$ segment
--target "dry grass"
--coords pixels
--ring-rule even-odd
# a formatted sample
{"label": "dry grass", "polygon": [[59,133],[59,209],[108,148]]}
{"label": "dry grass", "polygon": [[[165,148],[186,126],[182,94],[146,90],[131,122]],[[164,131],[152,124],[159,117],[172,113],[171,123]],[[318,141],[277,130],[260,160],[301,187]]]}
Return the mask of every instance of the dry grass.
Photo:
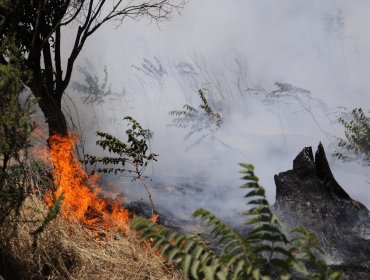
{"label": "dry grass", "polygon": [[184,279],[180,272],[167,267],[163,262],[161,257],[157,254],[147,245],[142,243],[130,232],[127,237],[120,233],[110,237],[105,236],[97,241],[98,232],[87,229],[80,225],[71,223],[60,217],[50,223],[44,232],[38,238],[37,247],[33,246],[33,236],[29,234],[39,225],[31,221],[42,220],[45,215],[45,204],[32,194],[25,202],[20,213],[21,222],[18,222],[18,227],[14,237],[8,242],[4,239],[11,227],[4,225],[0,230],[0,273],[7,279],[129,279],[133,280],[140,279]]}

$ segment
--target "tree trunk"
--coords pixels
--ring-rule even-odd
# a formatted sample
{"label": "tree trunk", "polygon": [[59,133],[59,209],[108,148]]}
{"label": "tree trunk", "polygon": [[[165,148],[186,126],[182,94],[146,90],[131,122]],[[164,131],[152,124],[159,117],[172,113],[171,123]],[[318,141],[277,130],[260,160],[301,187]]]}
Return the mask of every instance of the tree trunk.
{"label": "tree trunk", "polygon": [[61,98],[56,98],[49,96],[47,98],[43,97],[39,99],[38,103],[43,113],[48,124],[49,133],[49,137],[56,134],[64,136],[68,135],[68,128],[66,120],[64,115],[62,111],[61,102]]}

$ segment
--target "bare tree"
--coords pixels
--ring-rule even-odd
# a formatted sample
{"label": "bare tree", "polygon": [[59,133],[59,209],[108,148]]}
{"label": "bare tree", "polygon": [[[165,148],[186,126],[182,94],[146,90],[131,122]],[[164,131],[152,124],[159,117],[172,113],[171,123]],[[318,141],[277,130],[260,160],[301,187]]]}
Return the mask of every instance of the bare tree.
{"label": "bare tree", "polygon": [[[184,0],[77,0],[5,0],[7,14],[3,15],[0,27],[0,39],[14,41],[17,47],[21,50],[24,62],[32,73],[32,80],[24,82],[38,99],[38,103],[46,119],[49,129],[49,135],[57,134],[66,135],[68,132],[66,120],[62,112],[62,97],[70,81],[75,62],[89,37],[107,22],[116,21],[121,25],[126,18],[135,20],[146,18],[157,23],[161,21],[169,20],[174,11],[179,11],[185,4]],[[61,47],[62,31],[67,25],[69,30],[74,29],[75,35],[73,44],[67,57],[62,57]],[[5,54],[0,53],[0,64],[10,63]],[[62,65],[62,61],[66,61],[66,65]]]}

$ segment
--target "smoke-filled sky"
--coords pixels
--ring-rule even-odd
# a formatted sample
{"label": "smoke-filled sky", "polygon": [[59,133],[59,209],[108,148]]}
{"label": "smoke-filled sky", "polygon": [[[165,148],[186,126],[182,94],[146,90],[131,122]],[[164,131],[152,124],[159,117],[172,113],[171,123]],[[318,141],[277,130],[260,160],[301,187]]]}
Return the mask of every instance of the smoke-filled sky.
{"label": "smoke-filled sky", "polygon": [[[341,114],[360,106],[367,112],[370,106],[370,37],[368,33],[370,2],[366,0],[347,1],[245,0],[189,0],[180,15],[174,14],[173,19],[158,26],[145,20],[124,22],[120,27],[108,25],[95,34],[88,42],[78,61],[78,65],[97,77],[102,84],[105,65],[113,94],[107,97],[104,103],[99,105],[82,105],[81,93],[70,87],[69,93],[81,109],[80,116],[86,131],[103,130],[124,137],[125,123],[119,120],[129,114],[155,133],[150,148],[159,155],[158,161],[147,169],[147,175],[153,178],[153,195],[158,204],[184,217],[199,207],[205,207],[227,217],[244,208],[243,191],[239,189],[238,162],[254,163],[262,184],[266,187],[270,201],[274,201],[275,189],[272,175],[291,168],[293,159],[304,146],[317,146],[321,140],[326,149],[333,171],[339,182],[353,197],[370,207],[369,170],[357,164],[346,164],[329,156],[335,149],[336,137],[343,137],[343,129],[336,121]],[[201,104],[197,89],[204,89],[212,108],[223,116],[222,126],[199,132],[185,139],[189,130],[170,126],[174,118],[167,113],[188,104],[197,107]],[[123,178],[113,181],[132,199],[146,199],[146,194]],[[266,97],[274,90],[280,89],[274,82],[283,83],[283,97],[276,99]],[[76,66],[73,81],[83,83],[83,76]],[[94,134],[87,137],[89,152],[93,153]],[[66,32],[66,47],[72,43],[72,34]]]}

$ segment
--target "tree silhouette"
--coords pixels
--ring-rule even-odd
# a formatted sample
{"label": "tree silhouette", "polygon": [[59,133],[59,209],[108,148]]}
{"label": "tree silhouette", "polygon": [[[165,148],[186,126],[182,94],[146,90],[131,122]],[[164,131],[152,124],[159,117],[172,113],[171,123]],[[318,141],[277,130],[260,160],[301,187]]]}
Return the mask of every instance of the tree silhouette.
{"label": "tree silhouette", "polygon": [[[68,133],[67,123],[62,111],[62,97],[70,81],[75,62],[89,37],[107,22],[116,20],[121,24],[126,18],[135,19],[148,18],[152,21],[158,22],[171,19],[172,11],[182,9],[185,0],[117,0],[113,1],[99,0],[1,0],[0,5],[0,41],[11,37],[22,53],[22,59],[32,74],[32,79],[23,81],[27,85],[38,100],[38,104],[44,115],[49,129],[49,135],[58,134],[64,135]],[[62,31],[67,27],[75,33],[73,44],[69,52],[63,49],[63,53],[70,53],[64,58],[61,51]],[[9,60],[3,51],[0,55],[0,64],[6,65]],[[62,65],[65,60],[67,65]]]}

